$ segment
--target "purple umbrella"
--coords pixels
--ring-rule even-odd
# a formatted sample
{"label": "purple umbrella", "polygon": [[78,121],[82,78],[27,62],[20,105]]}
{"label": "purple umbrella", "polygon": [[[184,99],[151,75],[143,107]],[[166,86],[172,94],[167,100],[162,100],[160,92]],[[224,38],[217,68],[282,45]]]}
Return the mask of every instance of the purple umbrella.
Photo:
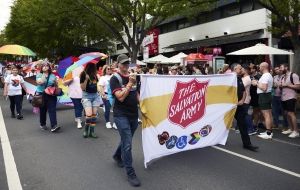
{"label": "purple umbrella", "polygon": [[59,62],[58,71],[58,75],[62,78],[63,78],[68,67],[70,67],[73,63],[75,58],[76,61],[77,58],[71,56],[69,57],[68,57],[64,59]]}

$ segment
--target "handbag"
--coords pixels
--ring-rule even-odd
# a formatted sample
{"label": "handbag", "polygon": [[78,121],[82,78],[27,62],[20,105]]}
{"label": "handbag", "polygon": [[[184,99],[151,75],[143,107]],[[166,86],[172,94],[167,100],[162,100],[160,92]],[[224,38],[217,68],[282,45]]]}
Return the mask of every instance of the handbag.
{"label": "handbag", "polygon": [[[39,93],[35,92],[34,96],[32,98],[31,103],[33,107],[43,107],[44,105],[44,93]],[[47,87],[50,76],[48,76],[47,81],[45,87]]]}
{"label": "handbag", "polygon": [[45,90],[45,93],[52,96],[62,96],[63,94],[63,92],[61,88],[54,86],[50,86],[49,88],[48,86]]}

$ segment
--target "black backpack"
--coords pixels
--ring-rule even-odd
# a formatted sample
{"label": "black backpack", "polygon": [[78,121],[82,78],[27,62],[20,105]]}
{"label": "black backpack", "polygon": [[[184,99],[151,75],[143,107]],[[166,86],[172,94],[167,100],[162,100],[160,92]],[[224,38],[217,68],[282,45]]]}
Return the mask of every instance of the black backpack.
{"label": "black backpack", "polygon": [[[291,73],[290,78],[291,83],[294,85],[295,85],[293,79],[293,75],[296,73]],[[298,89],[294,91],[298,92],[296,93],[300,93],[300,89]]]}

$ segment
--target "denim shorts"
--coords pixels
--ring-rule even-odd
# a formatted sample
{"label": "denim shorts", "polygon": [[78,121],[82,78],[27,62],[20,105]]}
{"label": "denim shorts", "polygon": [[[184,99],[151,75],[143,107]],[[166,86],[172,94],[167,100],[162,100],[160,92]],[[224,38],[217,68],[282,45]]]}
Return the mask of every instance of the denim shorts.
{"label": "denim shorts", "polygon": [[82,97],[82,98],[81,102],[84,108],[93,107],[99,107],[102,103],[102,101],[99,94],[97,93],[91,93],[83,92]]}

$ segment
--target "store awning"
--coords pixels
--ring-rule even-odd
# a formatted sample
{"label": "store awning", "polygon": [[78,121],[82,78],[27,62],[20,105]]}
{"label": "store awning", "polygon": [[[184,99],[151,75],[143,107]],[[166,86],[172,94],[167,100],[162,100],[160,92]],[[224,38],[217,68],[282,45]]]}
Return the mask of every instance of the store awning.
{"label": "store awning", "polygon": [[215,46],[226,44],[236,43],[241,42],[254,40],[261,39],[262,35],[265,32],[262,30],[254,30],[256,31],[252,31],[243,33],[228,35],[220,36],[222,37],[211,38],[195,41],[177,44],[174,44],[164,48],[165,49],[174,49],[175,51],[179,51],[188,49],[192,49],[200,47],[204,47]]}

